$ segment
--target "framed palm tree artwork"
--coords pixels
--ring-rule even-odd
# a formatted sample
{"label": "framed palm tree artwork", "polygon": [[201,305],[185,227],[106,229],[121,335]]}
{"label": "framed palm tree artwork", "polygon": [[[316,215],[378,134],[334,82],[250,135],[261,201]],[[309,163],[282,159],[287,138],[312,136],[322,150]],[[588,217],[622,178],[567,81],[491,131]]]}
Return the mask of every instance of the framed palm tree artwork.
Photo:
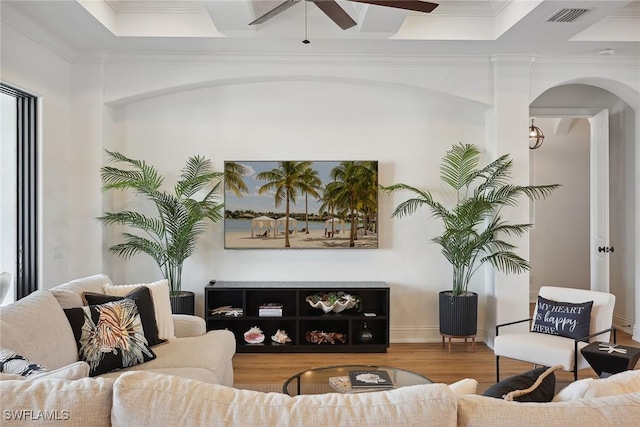
{"label": "framed palm tree artwork", "polygon": [[326,161],[226,161],[224,167],[225,207],[225,249],[339,249],[378,248],[378,161]]}

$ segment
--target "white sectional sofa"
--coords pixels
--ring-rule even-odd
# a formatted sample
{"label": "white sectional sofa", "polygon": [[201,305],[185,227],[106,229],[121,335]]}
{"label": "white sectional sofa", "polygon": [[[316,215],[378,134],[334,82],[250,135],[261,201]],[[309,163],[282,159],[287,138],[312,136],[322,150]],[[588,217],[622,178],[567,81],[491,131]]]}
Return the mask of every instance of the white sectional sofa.
{"label": "white sectional sofa", "polygon": [[[81,301],[79,297],[83,292],[104,293],[104,284],[111,284],[110,277],[101,274],[72,281],[48,290],[39,290],[16,302],[0,309],[0,348],[11,350],[52,371],[59,370],[64,371],[64,367],[77,367],[78,359],[78,349],[72,329],[60,303],[69,308],[70,301]],[[128,371],[145,371],[168,374],[218,384],[233,386],[232,358],[235,352],[235,338],[231,332],[224,330],[206,332],[204,319],[195,316],[181,315],[169,315],[173,322],[174,338],[151,348],[156,355],[154,360],[101,375],[105,377],[116,377]]]}
{"label": "white sectional sofa", "polygon": [[3,409],[2,427],[31,425],[44,426],[62,425],[61,421],[68,421],[70,425],[99,427],[104,426],[188,426],[253,427],[262,426],[285,427],[291,426],[308,427],[404,427],[473,426],[506,427],[518,426],[561,427],[569,426],[592,427],[612,426],[621,427],[635,427],[640,419],[640,392],[630,392],[640,389],[640,371],[622,375],[626,392],[616,395],[615,376],[598,392],[589,394],[596,397],[584,397],[561,402],[539,403],[522,403],[475,395],[458,395],[446,384],[415,385],[387,391],[355,394],[334,393],[294,396],[237,389],[169,375],[139,371],[123,373],[117,379],[100,377],[75,380],[45,379],[26,381],[0,381],[0,397]]}

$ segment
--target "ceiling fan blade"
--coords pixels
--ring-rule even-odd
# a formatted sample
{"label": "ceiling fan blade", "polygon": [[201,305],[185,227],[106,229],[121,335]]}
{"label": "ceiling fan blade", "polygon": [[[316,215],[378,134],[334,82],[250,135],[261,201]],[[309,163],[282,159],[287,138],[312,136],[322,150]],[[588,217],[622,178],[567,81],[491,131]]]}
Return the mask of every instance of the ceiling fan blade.
{"label": "ceiling fan blade", "polygon": [[352,27],[356,25],[356,23],[335,1],[331,0],[320,0],[318,1],[313,1],[316,6],[323,12],[341,28],[345,30]]}
{"label": "ceiling fan blade", "polygon": [[350,1],[369,4],[390,7],[421,12],[429,13],[435,9],[439,5],[436,3],[434,3],[416,0],[350,0]]}
{"label": "ceiling fan blade", "polygon": [[260,24],[279,14],[285,10],[286,10],[299,2],[303,0],[287,0],[273,9],[251,22],[249,25],[253,25]]}

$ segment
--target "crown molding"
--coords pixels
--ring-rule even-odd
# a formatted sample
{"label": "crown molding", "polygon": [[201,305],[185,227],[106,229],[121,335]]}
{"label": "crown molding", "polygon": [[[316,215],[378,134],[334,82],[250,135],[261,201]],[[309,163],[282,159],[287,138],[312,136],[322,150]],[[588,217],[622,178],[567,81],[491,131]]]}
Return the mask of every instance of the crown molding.
{"label": "crown molding", "polygon": [[640,69],[640,57],[605,56],[562,57],[538,56],[532,68],[547,68],[551,67],[564,68],[583,68],[587,67],[594,68],[621,69]]}
{"label": "crown molding", "polygon": [[506,54],[497,54],[495,55],[491,55],[490,58],[491,62],[494,67],[522,67],[529,68],[536,60],[536,55],[526,55],[516,54],[512,55]]}
{"label": "crown molding", "polygon": [[412,67],[416,68],[441,67],[455,68],[460,67],[481,67],[485,68],[491,65],[488,57],[484,55],[462,56],[406,55],[385,55],[365,54],[361,55],[345,54],[294,54],[241,53],[184,54],[176,53],[155,54],[139,53],[122,54],[115,53],[107,55],[106,60],[107,64],[130,65],[142,65],[151,64],[174,65],[225,64],[260,65],[311,65],[369,67]]}
{"label": "crown molding", "polygon": [[75,56],[75,51],[67,44],[51,33],[32,21],[14,8],[9,4],[2,2],[0,17],[3,25],[7,25],[31,40],[55,54],[68,62],[72,62]]}

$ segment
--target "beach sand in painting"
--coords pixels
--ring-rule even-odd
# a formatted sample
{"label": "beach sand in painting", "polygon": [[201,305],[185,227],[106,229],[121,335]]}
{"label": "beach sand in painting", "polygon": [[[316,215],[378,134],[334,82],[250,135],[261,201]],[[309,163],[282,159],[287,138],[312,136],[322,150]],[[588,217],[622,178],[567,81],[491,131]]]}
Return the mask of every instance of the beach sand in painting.
{"label": "beach sand in painting", "polygon": [[[225,248],[230,249],[247,249],[262,248],[282,249],[345,248],[349,248],[349,232],[336,234],[334,237],[325,237],[323,230],[312,230],[307,234],[301,232],[290,234],[290,248],[284,248],[285,237],[284,234],[280,234],[276,237],[251,237],[251,232],[227,232],[225,235]],[[355,248],[377,248],[377,235],[368,233],[365,237],[360,230],[357,240],[355,242]]]}

